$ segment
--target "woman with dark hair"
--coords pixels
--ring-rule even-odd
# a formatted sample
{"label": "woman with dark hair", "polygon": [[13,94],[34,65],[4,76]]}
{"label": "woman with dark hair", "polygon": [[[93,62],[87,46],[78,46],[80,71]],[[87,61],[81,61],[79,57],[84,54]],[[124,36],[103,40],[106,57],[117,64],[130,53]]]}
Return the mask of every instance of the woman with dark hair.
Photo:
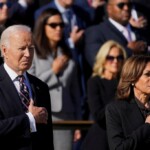
{"label": "woman with dark hair", "polygon": [[[29,72],[36,76],[48,84],[51,97],[52,117],[53,121],[60,120],[76,120],[81,119],[81,110],[79,84],[78,85],[77,71],[75,63],[71,58],[68,47],[65,44],[63,40],[63,32],[64,24],[61,15],[58,10],[50,8],[51,9],[44,10],[36,21],[34,31],[34,37],[36,49],[33,62]],[[76,135],[74,138],[76,141],[76,137],[80,137],[80,133],[77,129],[74,134],[71,130],[54,130],[54,150],[71,150],[72,148],[73,135]]]}
{"label": "woman with dark hair", "polygon": [[117,100],[106,107],[106,124],[108,137],[108,141],[110,150],[149,150],[150,146],[150,56],[138,55],[140,56],[133,56],[127,59],[127,60],[122,70],[121,76],[117,90]]}

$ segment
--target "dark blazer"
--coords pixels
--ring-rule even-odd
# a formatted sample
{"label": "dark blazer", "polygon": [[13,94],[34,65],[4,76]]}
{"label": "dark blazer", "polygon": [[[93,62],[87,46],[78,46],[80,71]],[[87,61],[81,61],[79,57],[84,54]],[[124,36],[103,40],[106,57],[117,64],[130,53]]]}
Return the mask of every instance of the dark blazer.
{"label": "dark blazer", "polygon": [[108,145],[106,133],[105,116],[105,106],[109,103],[114,99],[117,86],[118,82],[117,80],[107,80],[98,76],[93,76],[95,77],[91,77],[88,81],[88,102],[90,110],[95,122],[95,124],[90,127],[92,128],[89,129],[87,134],[82,145],[82,150],[109,150]]}
{"label": "dark blazer", "polygon": [[98,24],[98,23],[102,22],[106,15],[105,14],[105,5],[97,7],[98,8],[94,8],[88,4],[88,0],[76,0],[73,2],[84,10],[89,14],[90,19],[89,22],[90,20],[90,25]]}
{"label": "dark blazer", "polygon": [[149,150],[150,146],[150,124],[146,123],[145,124],[145,120],[137,104],[133,98],[131,101],[117,101],[110,104],[106,107],[106,123],[108,138],[110,150]]}
{"label": "dark blazer", "polygon": [[49,114],[48,123],[48,125],[42,124],[38,124],[36,125],[37,129],[37,132],[31,133],[30,131],[30,127],[29,120],[27,116],[24,112],[21,105],[21,101],[15,86],[14,85],[4,68],[2,64],[0,67],[0,141],[1,149],[8,150],[12,149],[15,150],[42,150],[40,149],[47,150],[53,150],[53,146],[52,125],[51,114],[50,97],[47,85],[35,77],[29,74],[27,74],[29,81],[30,82],[33,95],[33,99],[36,106],[41,106],[46,108]]}
{"label": "dark blazer", "polygon": [[[126,51],[128,56],[131,56],[132,54],[132,50],[128,48],[127,47],[128,42],[121,32],[108,20],[106,19],[105,21],[100,24],[90,27],[86,30],[84,40],[85,47],[84,48],[84,55],[87,62],[92,68],[93,66],[94,60],[97,53],[99,49],[106,41],[110,40],[114,40],[118,42],[124,47]],[[145,40],[142,36],[141,37],[137,30],[133,29],[134,33],[135,32],[137,40]]]}

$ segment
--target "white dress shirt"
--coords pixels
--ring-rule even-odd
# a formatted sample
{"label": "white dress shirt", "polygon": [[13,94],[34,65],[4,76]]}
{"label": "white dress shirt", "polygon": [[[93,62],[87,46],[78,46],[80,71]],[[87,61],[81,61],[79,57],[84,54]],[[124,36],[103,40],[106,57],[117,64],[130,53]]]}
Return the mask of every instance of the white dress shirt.
{"label": "white dress shirt", "polygon": [[109,21],[122,33],[127,40],[128,42],[129,40],[128,35],[128,31],[130,35],[130,41],[135,41],[136,39],[136,35],[135,34],[131,29],[130,25],[129,24],[125,27],[117,22],[111,18],[109,18]]}
{"label": "white dress shirt", "polygon": [[[13,71],[5,62],[4,64],[4,68],[8,74],[15,86],[19,94],[20,90],[19,81],[16,79],[18,75],[17,75],[15,71]],[[30,131],[32,132],[36,132],[37,131],[36,126],[35,120],[31,112],[28,112],[26,113],[29,118],[30,124]],[[32,94],[30,84],[28,79],[26,73],[23,74],[25,78],[25,82],[27,86],[29,89],[29,94],[31,99],[32,99],[32,95],[31,92]]]}

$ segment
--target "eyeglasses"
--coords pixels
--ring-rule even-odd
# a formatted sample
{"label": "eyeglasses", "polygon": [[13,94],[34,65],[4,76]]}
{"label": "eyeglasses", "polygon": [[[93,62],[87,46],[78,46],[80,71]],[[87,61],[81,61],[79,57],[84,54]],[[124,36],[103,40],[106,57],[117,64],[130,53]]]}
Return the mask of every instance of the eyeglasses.
{"label": "eyeglasses", "polygon": [[54,29],[58,26],[61,28],[64,28],[65,24],[62,22],[60,23],[50,23],[48,24],[47,22],[47,25]]}
{"label": "eyeglasses", "polygon": [[1,2],[0,3],[0,8],[2,8],[5,4],[9,9],[12,5],[12,3],[10,2],[5,2],[7,3]]}
{"label": "eyeglasses", "polygon": [[123,2],[121,2],[116,4],[110,3],[110,5],[116,5],[119,9],[123,9],[125,5],[130,9],[132,8],[132,3],[131,2],[127,3]]}
{"label": "eyeglasses", "polygon": [[117,61],[123,61],[124,59],[123,55],[119,55],[116,57],[109,55],[106,57],[106,60],[111,61],[115,61],[113,60],[117,59]]}

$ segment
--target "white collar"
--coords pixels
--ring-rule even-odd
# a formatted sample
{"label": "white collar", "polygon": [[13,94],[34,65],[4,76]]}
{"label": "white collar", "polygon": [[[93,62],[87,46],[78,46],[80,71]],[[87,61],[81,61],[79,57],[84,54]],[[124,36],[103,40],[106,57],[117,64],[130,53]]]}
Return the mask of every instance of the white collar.
{"label": "white collar", "polygon": [[[12,81],[14,81],[18,75],[15,71],[10,68],[5,62],[4,64],[4,68],[8,74]],[[28,78],[26,76],[26,71],[23,75],[26,77],[24,78]]]}
{"label": "white collar", "polygon": [[117,22],[111,18],[109,18],[109,21],[121,32],[123,32],[125,28],[127,28],[131,25],[127,24],[127,26],[124,26]]}

